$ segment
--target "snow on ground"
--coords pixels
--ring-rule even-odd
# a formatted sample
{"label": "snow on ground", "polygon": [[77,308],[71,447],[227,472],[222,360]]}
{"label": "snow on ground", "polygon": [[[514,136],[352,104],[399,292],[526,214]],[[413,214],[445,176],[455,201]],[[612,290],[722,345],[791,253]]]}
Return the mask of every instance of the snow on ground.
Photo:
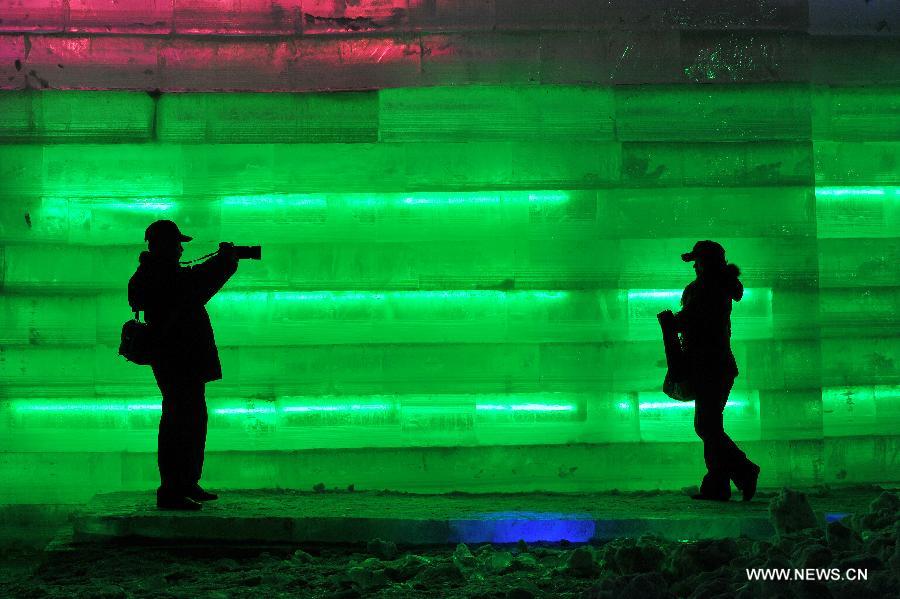
{"label": "snow on ground", "polygon": [[[374,539],[364,546],[325,545],[267,548],[212,546],[184,548],[99,544],[71,551],[46,552],[8,549],[1,555],[0,597],[182,597],[189,598],[218,597],[497,597],[501,598],[564,597],[646,599],[674,597],[747,599],[761,597],[800,598],[827,597],[863,599],[900,596],[900,498],[894,493],[872,489],[868,506],[851,517],[822,524],[812,517],[806,494],[782,489],[767,504],[776,535],[768,540],[729,538],[687,542],[669,541],[650,536],[617,539],[602,544],[574,545],[512,544],[427,548],[398,547],[391,542]],[[746,568],[801,569],[814,577],[817,570],[831,576],[864,570],[867,581],[749,581]]]}

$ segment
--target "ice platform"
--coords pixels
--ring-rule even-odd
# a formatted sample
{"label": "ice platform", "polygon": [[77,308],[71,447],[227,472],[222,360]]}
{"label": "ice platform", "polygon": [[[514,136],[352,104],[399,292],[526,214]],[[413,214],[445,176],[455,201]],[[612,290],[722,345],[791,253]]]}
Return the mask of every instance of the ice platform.
{"label": "ice platform", "polygon": [[[571,494],[532,493],[522,494],[450,494],[434,495],[385,492],[309,492],[278,490],[219,490],[220,500],[205,503],[202,512],[158,511],[154,493],[122,492],[96,495],[74,518],[72,543],[81,543],[115,539],[171,543],[232,544],[360,543],[375,538],[411,545],[436,545],[463,542],[467,543],[559,542],[589,542],[650,533],[673,541],[743,535],[753,538],[769,538],[774,532],[768,513],[769,500],[775,493],[761,493],[751,502],[741,502],[739,494],[727,503],[697,501],[679,492]],[[823,522],[864,510],[875,495],[871,489],[833,491],[808,497],[814,510]]]}

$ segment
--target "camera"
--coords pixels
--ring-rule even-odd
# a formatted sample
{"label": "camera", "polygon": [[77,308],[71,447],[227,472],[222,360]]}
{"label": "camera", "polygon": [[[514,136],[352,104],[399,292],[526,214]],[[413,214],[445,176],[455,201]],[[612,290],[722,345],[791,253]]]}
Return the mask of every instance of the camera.
{"label": "camera", "polygon": [[257,245],[253,246],[238,246],[228,242],[223,242],[219,244],[220,248],[220,252],[223,248],[223,246],[231,245],[237,258],[242,259],[250,259],[261,260],[261,246]]}

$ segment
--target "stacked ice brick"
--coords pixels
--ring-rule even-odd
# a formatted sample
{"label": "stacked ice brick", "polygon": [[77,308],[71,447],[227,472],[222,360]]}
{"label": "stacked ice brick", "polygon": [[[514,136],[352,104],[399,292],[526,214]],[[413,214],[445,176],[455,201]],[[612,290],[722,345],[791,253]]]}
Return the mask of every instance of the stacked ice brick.
{"label": "stacked ice brick", "polygon": [[78,2],[0,0],[0,262],[3,268],[0,328],[0,470],[13,484],[0,493],[0,501],[77,499],[98,490],[151,487],[159,397],[151,373],[116,356],[120,326],[129,316],[124,286],[136,265],[147,223],[171,217],[191,236],[184,259],[212,252],[220,240],[263,245],[263,261],[248,261],[209,306],[226,376],[207,387],[211,419],[206,479],[221,486],[309,486],[315,482],[422,490],[671,488],[694,482],[703,466],[690,408],[660,394],[665,361],[654,314],[677,303],[693,272],[678,257],[698,239],[717,239],[741,268],[748,296],[734,308],[734,349],[741,372],[725,414],[729,428],[764,469],[767,484],[896,480],[900,390],[898,321],[900,230],[900,43],[863,6],[857,19],[789,1],[711,11],[708,5],[611,3],[427,2]]}

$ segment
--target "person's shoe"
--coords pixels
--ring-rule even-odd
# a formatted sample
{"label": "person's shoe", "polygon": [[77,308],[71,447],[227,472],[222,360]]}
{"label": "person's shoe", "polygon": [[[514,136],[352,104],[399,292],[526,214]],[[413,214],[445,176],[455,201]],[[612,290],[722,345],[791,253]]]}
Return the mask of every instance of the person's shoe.
{"label": "person's shoe", "polygon": [[695,500],[706,500],[726,502],[730,500],[730,496],[710,495],[702,493],[691,494],[691,498]]}
{"label": "person's shoe", "polygon": [[202,509],[202,504],[187,496],[157,496],[157,506],[159,509],[166,510],[196,511]]}
{"label": "person's shoe", "polygon": [[760,467],[755,464],[751,464],[749,471],[745,477],[742,477],[739,484],[735,481],[736,486],[742,491],[743,501],[750,501],[756,493],[758,479],[760,471]]}
{"label": "person's shoe", "polygon": [[195,485],[187,491],[186,495],[191,499],[198,502],[206,501],[210,501],[218,499],[218,495],[213,493],[207,492],[198,485]]}

